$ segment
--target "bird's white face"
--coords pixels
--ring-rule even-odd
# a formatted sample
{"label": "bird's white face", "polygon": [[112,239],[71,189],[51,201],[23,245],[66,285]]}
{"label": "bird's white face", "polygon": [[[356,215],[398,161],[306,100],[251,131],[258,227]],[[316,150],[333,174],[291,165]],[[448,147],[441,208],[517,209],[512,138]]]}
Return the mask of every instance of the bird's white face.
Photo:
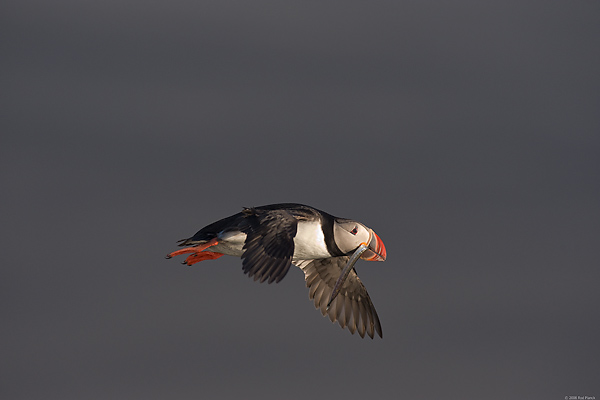
{"label": "bird's white face", "polygon": [[337,245],[341,251],[348,254],[356,250],[362,244],[368,245],[370,251],[366,251],[361,258],[372,261],[384,261],[386,256],[386,251],[382,241],[373,230],[358,222],[350,220],[338,219],[334,224],[334,238]]}
{"label": "bird's white face", "polygon": [[347,220],[343,220],[334,222],[334,234],[335,242],[342,252],[347,253],[351,252],[358,248],[363,243],[368,244],[371,237],[371,230],[362,224],[355,221]]}

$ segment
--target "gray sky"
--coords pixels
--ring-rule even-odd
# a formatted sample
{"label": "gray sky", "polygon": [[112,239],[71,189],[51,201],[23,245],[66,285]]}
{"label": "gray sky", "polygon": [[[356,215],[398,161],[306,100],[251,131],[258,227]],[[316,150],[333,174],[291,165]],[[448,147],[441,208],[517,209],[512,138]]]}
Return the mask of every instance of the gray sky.
{"label": "gray sky", "polygon": [[[444,2],[143,2],[4,1],[0,15],[2,145],[0,149],[1,301],[0,395],[4,399],[286,399],[329,398],[562,399],[570,395],[600,396],[600,290],[600,100],[599,3],[594,1]],[[310,302],[301,271],[294,268],[279,285],[256,284],[242,273],[240,259],[227,257],[186,267],[163,256],[201,227],[248,206],[298,201],[373,227],[388,247],[386,263],[360,262],[356,267],[380,315],[384,340],[361,340],[323,318]]]}

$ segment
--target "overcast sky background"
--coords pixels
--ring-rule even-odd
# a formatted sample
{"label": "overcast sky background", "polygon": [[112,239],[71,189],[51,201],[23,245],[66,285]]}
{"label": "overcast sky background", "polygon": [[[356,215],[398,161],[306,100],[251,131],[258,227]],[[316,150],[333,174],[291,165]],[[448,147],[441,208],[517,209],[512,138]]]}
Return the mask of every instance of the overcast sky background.
{"label": "overcast sky background", "polygon": [[[600,50],[599,1],[455,1],[335,2],[113,1],[6,1],[0,7],[1,92],[0,291],[0,398],[9,400],[406,398],[419,399],[562,399],[570,395],[600,396]],[[380,315],[384,339],[363,339],[333,325],[312,307],[301,271],[294,268],[279,285],[257,284],[242,273],[240,260],[229,256],[188,267],[164,258],[178,239],[190,236],[205,225],[249,206],[298,201],[369,225],[384,239],[389,257],[385,263],[358,262],[357,269]]]}

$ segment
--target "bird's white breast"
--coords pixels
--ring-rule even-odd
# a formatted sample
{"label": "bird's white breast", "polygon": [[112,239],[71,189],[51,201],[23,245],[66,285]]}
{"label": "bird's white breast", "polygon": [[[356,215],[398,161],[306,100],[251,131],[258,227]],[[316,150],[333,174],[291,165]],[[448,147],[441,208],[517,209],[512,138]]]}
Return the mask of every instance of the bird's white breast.
{"label": "bird's white breast", "polygon": [[297,232],[294,238],[295,249],[293,259],[297,260],[327,258],[331,257],[330,253],[328,252],[320,222],[312,222],[300,221],[297,226]]}

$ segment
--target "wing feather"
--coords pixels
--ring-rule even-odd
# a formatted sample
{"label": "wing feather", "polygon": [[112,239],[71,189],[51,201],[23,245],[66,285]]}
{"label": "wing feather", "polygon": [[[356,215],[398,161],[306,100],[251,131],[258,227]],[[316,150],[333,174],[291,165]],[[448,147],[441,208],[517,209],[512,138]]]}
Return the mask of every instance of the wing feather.
{"label": "wing feather", "polygon": [[272,283],[281,281],[289,270],[294,250],[294,243],[293,239],[297,231],[297,219],[285,210],[266,210],[252,209],[244,209],[245,222],[242,229],[247,236],[243,248],[242,261],[243,271],[256,281]]}
{"label": "wing feather", "polygon": [[381,325],[376,311],[366,289],[354,270],[350,272],[338,295],[327,310],[327,304],[336,281],[343,268],[349,260],[349,256],[341,256],[324,259],[308,260],[298,260],[293,263],[301,268],[305,274],[306,284],[309,289],[309,298],[313,300],[316,308],[320,309],[321,313],[328,316],[332,322],[336,322],[343,328],[347,328],[353,334],[357,331],[362,338],[367,333],[372,339],[376,331],[382,338]]}

